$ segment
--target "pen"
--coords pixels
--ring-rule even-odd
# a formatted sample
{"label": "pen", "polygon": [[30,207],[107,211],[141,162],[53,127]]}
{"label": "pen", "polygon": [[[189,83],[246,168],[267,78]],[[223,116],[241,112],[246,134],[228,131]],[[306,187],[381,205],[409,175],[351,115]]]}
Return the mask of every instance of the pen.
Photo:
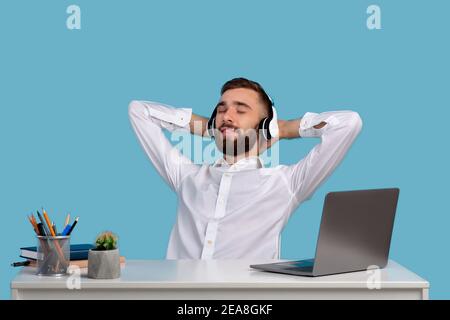
{"label": "pen", "polygon": [[69,223],[64,229],[61,235],[64,236],[66,236],[71,228],[71,226]]}
{"label": "pen", "polygon": [[68,231],[67,235],[70,235],[78,221],[79,217],[76,217],[72,225],[71,226],[70,230]]}
{"label": "pen", "polygon": [[41,222],[43,228],[45,232],[45,235],[48,236],[50,235],[50,232],[42,216],[38,210],[37,213],[38,217]]}
{"label": "pen", "polygon": [[30,260],[26,260],[28,261],[16,262],[12,263],[11,266],[13,267],[28,266],[31,262]]}
{"label": "pen", "polygon": [[37,227],[39,231],[39,235],[43,236],[47,236],[47,234],[46,234],[44,229],[42,223],[38,223],[37,226]]}

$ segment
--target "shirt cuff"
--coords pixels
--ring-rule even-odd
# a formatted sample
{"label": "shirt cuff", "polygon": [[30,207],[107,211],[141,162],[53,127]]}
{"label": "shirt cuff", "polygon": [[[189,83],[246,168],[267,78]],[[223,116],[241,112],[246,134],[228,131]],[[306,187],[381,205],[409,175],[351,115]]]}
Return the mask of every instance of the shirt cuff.
{"label": "shirt cuff", "polygon": [[318,116],[318,113],[306,112],[302,118],[301,119],[299,127],[299,133],[300,137],[315,137],[317,133],[316,133],[314,128],[312,127],[316,124],[315,123],[314,119]]}
{"label": "shirt cuff", "polygon": [[160,120],[162,127],[172,131],[176,129],[184,129],[190,131],[189,125],[192,115],[192,108],[176,108],[158,103],[150,102],[146,102],[146,109],[149,117]]}
{"label": "shirt cuff", "polygon": [[[301,119],[299,127],[299,133],[300,137],[318,137],[322,136],[323,131],[330,125],[337,125],[337,119],[329,112],[320,113],[306,112]],[[313,128],[322,122],[328,123],[320,129]]]}

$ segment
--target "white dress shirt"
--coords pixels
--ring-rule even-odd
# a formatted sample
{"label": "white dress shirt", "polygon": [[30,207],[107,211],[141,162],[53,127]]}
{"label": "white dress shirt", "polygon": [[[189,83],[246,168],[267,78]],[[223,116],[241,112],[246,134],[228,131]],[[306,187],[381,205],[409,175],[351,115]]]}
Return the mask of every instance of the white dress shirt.
{"label": "white dress shirt", "polygon": [[[178,201],[176,222],[171,232],[166,259],[238,259],[243,258],[280,259],[280,235],[290,216],[302,202],[309,199],[317,188],[324,182],[342,160],[362,128],[362,121],[358,113],[349,110],[318,113],[307,112],[301,119],[299,130],[300,137],[320,137],[321,142],[296,164],[265,167],[259,157],[252,157],[241,160],[231,166],[221,158],[213,164],[195,164],[169,142],[162,130],[189,129],[192,110],[187,108],[176,108],[156,102],[144,101],[132,101],[129,106],[129,115],[132,126],[146,154],[158,172],[178,196]],[[328,123],[319,129],[313,127],[323,121]]]}

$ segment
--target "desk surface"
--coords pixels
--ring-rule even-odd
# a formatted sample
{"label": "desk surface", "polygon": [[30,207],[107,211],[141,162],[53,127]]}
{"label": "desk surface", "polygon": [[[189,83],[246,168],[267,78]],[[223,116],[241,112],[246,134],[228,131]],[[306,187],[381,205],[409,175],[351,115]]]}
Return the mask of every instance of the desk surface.
{"label": "desk surface", "polygon": [[[417,275],[390,259],[386,268],[379,270],[379,283],[381,290],[369,290],[368,283],[371,274],[365,271],[318,277],[305,277],[264,272],[251,269],[249,264],[273,262],[274,261],[224,260],[128,260],[122,268],[120,278],[111,280],[97,280],[87,278],[87,269],[81,269],[80,285],[82,290],[68,290],[67,283],[70,276],[56,278],[37,276],[34,268],[24,267],[11,282],[11,296],[16,299],[53,298],[95,298],[107,292],[111,298],[143,298],[190,299],[241,298],[270,299],[283,298],[355,298],[364,297],[369,291],[373,293],[367,297],[378,297],[373,291],[388,292],[379,298],[400,298],[407,297],[406,293],[413,294],[410,298],[427,299],[429,283]],[[325,296],[323,292],[328,292]]]}

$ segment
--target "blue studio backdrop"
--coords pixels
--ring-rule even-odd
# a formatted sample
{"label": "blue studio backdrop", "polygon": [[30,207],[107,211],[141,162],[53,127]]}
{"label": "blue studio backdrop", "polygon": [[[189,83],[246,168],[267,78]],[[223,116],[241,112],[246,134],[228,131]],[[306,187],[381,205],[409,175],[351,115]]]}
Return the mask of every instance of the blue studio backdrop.
{"label": "blue studio backdrop", "polygon": [[[67,212],[80,218],[71,243],[93,242],[99,231],[112,230],[118,234],[121,253],[128,259],[164,259],[169,235],[176,213],[176,197],[151,166],[135,137],[128,120],[128,104],[132,99],[154,100],[180,107],[190,107],[198,114],[209,116],[218,99],[221,85],[232,77],[242,76],[260,82],[275,100],[280,119],[300,118],[304,113],[348,109],[357,111],[364,121],[362,132],[341,164],[310,200],[299,207],[282,233],[282,259],[311,258],[314,254],[324,196],[329,191],[372,188],[397,187],[401,189],[390,257],[430,281],[431,299],[449,298],[448,253],[450,216],[447,204],[449,173],[448,131],[446,121],[449,117],[449,22],[450,1],[312,1],[236,1],[193,0],[189,1],[96,1],[78,0],[38,1],[2,0],[0,4],[0,197],[2,228],[0,235],[0,298],[10,298],[9,283],[19,269],[10,267],[10,263],[19,260],[19,247],[34,245],[36,241],[26,215],[44,206],[60,226]],[[300,160],[320,140],[314,139],[280,141],[280,163],[289,164]],[[380,9],[381,28],[368,28],[368,7],[374,4]],[[80,28],[69,28],[70,5],[80,8]]]}

